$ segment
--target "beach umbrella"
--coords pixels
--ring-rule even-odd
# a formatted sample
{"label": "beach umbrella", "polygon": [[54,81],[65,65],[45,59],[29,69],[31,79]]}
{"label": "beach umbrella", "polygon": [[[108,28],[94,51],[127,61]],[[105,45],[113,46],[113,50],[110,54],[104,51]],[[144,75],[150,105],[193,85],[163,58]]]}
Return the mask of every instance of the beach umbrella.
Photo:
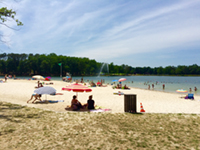
{"label": "beach umbrella", "polygon": [[35,90],[34,89],[34,93],[41,94],[41,95],[45,94],[54,95],[56,94],[56,90],[52,87],[48,86],[43,86],[45,87],[41,87]]}
{"label": "beach umbrella", "polygon": [[95,84],[100,85],[101,85],[101,82],[98,82]]}
{"label": "beach umbrella", "polygon": [[56,91],[53,87],[47,86],[43,86],[45,87],[41,87],[35,90],[34,89],[34,93],[41,94],[41,95],[45,94],[52,95],[56,95]]}
{"label": "beach umbrella", "polygon": [[120,82],[128,80],[125,78],[120,78],[118,81]]}
{"label": "beach umbrella", "polygon": [[112,82],[117,82],[119,80],[114,79],[116,80],[112,80]]}
{"label": "beach umbrella", "polygon": [[39,75],[36,75],[32,76],[32,78],[40,80],[44,80],[45,78],[43,76]]}
{"label": "beach umbrella", "polygon": [[75,93],[82,92],[90,92],[93,90],[89,88],[88,87],[81,84],[75,83],[76,84],[72,84],[61,89],[63,90],[77,92]]}
{"label": "beach umbrella", "polygon": [[46,77],[44,80],[46,81],[50,81],[50,79]]}
{"label": "beach umbrella", "polygon": [[188,91],[183,89],[179,89],[177,90],[176,91],[176,92],[181,93],[187,93]]}

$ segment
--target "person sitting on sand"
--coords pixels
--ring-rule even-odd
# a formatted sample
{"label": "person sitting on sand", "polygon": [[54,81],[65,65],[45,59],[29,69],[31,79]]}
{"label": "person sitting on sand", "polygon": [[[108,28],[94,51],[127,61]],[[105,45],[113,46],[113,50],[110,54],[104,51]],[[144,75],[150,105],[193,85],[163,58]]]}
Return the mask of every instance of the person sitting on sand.
{"label": "person sitting on sand", "polygon": [[43,87],[43,84],[41,82],[39,87]]}
{"label": "person sitting on sand", "polygon": [[193,99],[194,101],[194,97],[193,94],[189,93],[185,96],[179,98],[189,99]]}
{"label": "person sitting on sand", "polygon": [[41,84],[39,80],[38,82],[38,86],[34,87],[37,88],[43,87],[42,82]]}
{"label": "person sitting on sand", "polygon": [[71,102],[71,106],[73,110],[80,110],[80,108],[83,108],[82,104],[77,100],[77,96],[75,95],[74,94],[72,101]]}
{"label": "person sitting on sand", "polygon": [[36,93],[32,94],[31,98],[29,98],[31,99],[27,101],[27,103],[33,99],[33,96],[35,98],[33,102],[32,102],[33,104],[36,100],[40,100],[42,103],[41,96],[43,95],[39,94],[34,94]]}
{"label": "person sitting on sand", "polygon": [[127,87],[125,83],[124,88],[125,89],[131,89]]}
{"label": "person sitting on sand", "polygon": [[92,81],[90,84],[91,87],[96,87],[96,84]]}
{"label": "person sitting on sand", "polygon": [[116,89],[120,89],[120,85],[118,83]]}
{"label": "person sitting on sand", "polygon": [[90,95],[88,100],[87,101],[87,107],[89,110],[94,109],[95,109],[94,105],[95,103],[93,99],[92,101],[92,95]]}

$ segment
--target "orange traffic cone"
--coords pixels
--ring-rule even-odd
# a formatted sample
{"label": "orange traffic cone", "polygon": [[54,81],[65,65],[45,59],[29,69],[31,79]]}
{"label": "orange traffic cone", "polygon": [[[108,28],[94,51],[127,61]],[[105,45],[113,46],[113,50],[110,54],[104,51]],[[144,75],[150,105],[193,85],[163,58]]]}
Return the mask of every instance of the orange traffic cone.
{"label": "orange traffic cone", "polygon": [[143,109],[142,103],[140,103],[141,107],[140,113],[141,112],[145,112],[144,107]]}

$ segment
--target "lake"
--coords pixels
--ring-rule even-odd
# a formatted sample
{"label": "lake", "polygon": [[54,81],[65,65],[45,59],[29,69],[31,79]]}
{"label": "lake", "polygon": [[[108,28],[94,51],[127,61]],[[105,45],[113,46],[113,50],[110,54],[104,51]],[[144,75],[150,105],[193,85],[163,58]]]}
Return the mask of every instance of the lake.
{"label": "lake", "polygon": [[[127,86],[132,87],[144,89],[148,89],[148,85],[150,85],[151,88],[150,88],[152,91],[152,84],[154,84],[154,90],[158,91],[171,92],[176,93],[176,90],[179,89],[184,89],[189,91],[189,88],[191,88],[193,92],[194,92],[194,87],[197,87],[198,90],[195,93],[196,94],[200,95],[200,77],[195,77],[171,76],[97,76],[84,76],[83,79],[85,81],[89,81],[93,80],[95,83],[99,81],[101,81],[101,79],[105,81],[105,84],[113,84],[112,80],[117,80],[121,78],[126,78],[127,80],[122,82],[122,85],[126,84]],[[60,77],[52,77],[51,80],[62,80],[62,78]],[[73,80],[81,80],[82,77],[81,76],[79,77],[73,77]],[[31,77],[18,77],[16,78],[23,79],[31,79]],[[163,84],[165,84],[165,89],[162,88]],[[2,75],[0,78],[4,78]],[[115,82],[116,85],[119,82]]]}

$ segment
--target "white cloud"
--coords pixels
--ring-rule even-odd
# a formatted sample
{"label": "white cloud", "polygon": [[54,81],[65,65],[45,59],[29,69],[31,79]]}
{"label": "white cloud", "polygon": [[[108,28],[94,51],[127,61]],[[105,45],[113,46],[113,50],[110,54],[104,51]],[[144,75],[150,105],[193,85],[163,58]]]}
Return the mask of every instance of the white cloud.
{"label": "white cloud", "polygon": [[87,57],[100,60],[120,58],[135,54],[155,51],[170,50],[190,45],[191,46],[199,46],[200,33],[199,8],[200,1],[196,0],[190,1],[163,1],[162,4],[159,3],[148,8],[150,1],[143,6],[143,1],[131,1],[125,2],[115,1],[111,3],[108,1],[91,1],[87,0],[79,1],[74,0],[60,1],[53,0],[55,1],[46,0],[42,1],[38,0],[34,1],[28,0],[23,0],[18,3],[10,3],[10,6],[12,6],[18,10],[17,16],[24,24],[20,31],[14,31],[0,27],[0,30],[10,35],[8,40],[12,41],[11,45],[13,50],[19,53],[23,52],[28,53],[45,53],[54,52],[58,54],[82,57]]}

